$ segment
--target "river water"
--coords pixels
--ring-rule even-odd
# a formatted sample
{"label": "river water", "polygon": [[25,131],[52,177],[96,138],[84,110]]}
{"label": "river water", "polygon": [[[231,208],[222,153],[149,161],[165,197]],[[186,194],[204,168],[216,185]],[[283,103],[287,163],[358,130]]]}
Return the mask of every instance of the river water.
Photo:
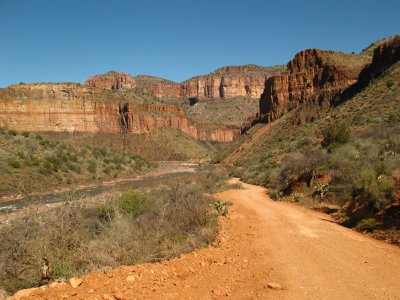
{"label": "river water", "polygon": [[190,175],[209,172],[209,168],[207,167],[189,163],[181,162],[160,162],[158,168],[145,175],[137,176],[133,178],[118,181],[83,187],[79,187],[73,190],[65,191],[55,191],[45,194],[22,197],[18,197],[4,202],[0,202],[0,214],[4,214],[16,211],[20,209],[25,208],[31,205],[45,204],[63,202],[71,199],[72,192],[74,198],[91,197],[106,193],[120,191],[153,185],[157,183],[162,183],[163,181]]}

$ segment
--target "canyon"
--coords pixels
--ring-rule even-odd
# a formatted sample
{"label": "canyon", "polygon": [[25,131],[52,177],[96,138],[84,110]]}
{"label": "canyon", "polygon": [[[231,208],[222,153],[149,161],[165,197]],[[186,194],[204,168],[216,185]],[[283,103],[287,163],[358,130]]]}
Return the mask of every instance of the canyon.
{"label": "canyon", "polygon": [[[257,122],[270,123],[292,110],[298,109],[295,120],[296,124],[304,124],[321,117],[332,107],[344,101],[356,93],[400,58],[400,38],[396,37],[384,43],[380,44],[370,51],[374,55],[358,54],[350,54],[314,49],[308,49],[297,53],[287,66],[261,67],[256,65],[230,66],[218,69],[207,75],[194,77],[181,83],[177,83],[164,79],[146,75],[130,76],[124,72],[120,73],[113,71],[103,75],[91,76],[84,84],[72,83],[19,84],[8,87],[0,91],[0,126],[19,131],[54,132],[83,132],[96,133],[100,132],[147,133],[160,128],[176,129],[198,140],[224,142],[232,142]],[[211,100],[209,105],[213,105],[212,100],[222,100],[229,104],[229,100],[236,97],[254,98],[259,99],[259,111],[257,116],[251,115],[241,116],[243,124],[239,125],[220,124],[217,113],[211,120],[206,116],[196,116],[196,123],[182,108],[182,101],[193,98],[197,101]],[[233,104],[232,113],[239,109],[237,104]]]}

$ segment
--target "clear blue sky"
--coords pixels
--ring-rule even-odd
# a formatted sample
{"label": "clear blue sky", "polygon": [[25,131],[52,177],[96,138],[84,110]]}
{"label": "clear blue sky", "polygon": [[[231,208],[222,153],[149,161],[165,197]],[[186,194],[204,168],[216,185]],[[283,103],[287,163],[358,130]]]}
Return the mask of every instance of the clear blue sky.
{"label": "clear blue sky", "polygon": [[106,72],[110,70],[125,71],[130,74],[149,74],[177,81],[181,81],[196,75],[208,73],[221,66],[253,63],[265,66],[287,63],[298,50],[309,48],[331,49],[346,52],[359,51],[374,41],[400,32],[400,0],[394,0],[291,0],[145,0],[141,1],[81,0],[0,0],[0,87],[20,82],[76,81],[82,82],[91,75]]}

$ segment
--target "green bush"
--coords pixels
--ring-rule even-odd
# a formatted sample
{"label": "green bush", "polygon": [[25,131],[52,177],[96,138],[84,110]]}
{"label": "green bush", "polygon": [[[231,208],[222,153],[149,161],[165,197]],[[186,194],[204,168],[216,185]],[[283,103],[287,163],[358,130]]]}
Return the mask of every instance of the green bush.
{"label": "green bush", "polygon": [[8,164],[12,167],[16,169],[18,169],[22,166],[21,165],[19,161],[14,159],[10,159],[8,162]]}
{"label": "green bush", "polygon": [[17,134],[18,133],[14,130],[10,130],[9,129],[8,134],[12,136],[16,136]]}
{"label": "green bush", "polygon": [[376,209],[380,209],[387,203],[389,199],[393,198],[395,183],[390,177],[380,174],[377,171],[376,167],[369,165],[365,165],[356,175],[353,184],[352,197],[362,196],[368,203],[372,203]]}
{"label": "green bush", "polygon": [[26,131],[24,131],[20,134],[25,137],[29,137],[30,133]]}
{"label": "green bush", "polygon": [[99,206],[97,214],[99,219],[102,221],[109,221],[115,216],[116,212],[135,218],[151,205],[152,200],[145,195],[140,193],[136,191],[127,191],[120,196],[116,199],[112,199],[103,205]]}
{"label": "green bush", "polygon": [[387,80],[386,84],[388,88],[392,87],[394,84],[393,80]]}
{"label": "green bush", "polygon": [[379,226],[379,224],[376,219],[372,218],[367,218],[369,219],[363,219],[357,223],[356,228],[360,230],[365,231],[371,232]]}
{"label": "green bush", "polygon": [[400,122],[400,116],[396,114],[390,114],[388,118],[388,122],[391,123],[395,123]]}
{"label": "green bush", "polygon": [[51,261],[52,271],[52,277],[55,279],[68,279],[72,277],[73,277],[76,272],[76,268],[72,262],[64,259],[58,259],[56,258]]}
{"label": "green bush", "polygon": [[94,161],[90,161],[88,166],[87,169],[90,173],[95,174],[97,171],[97,166],[95,162]]}
{"label": "green bush", "polygon": [[326,126],[322,132],[323,138],[322,142],[322,146],[327,148],[336,144],[344,144],[348,142],[350,135],[350,130],[347,124],[343,123],[336,123]]}

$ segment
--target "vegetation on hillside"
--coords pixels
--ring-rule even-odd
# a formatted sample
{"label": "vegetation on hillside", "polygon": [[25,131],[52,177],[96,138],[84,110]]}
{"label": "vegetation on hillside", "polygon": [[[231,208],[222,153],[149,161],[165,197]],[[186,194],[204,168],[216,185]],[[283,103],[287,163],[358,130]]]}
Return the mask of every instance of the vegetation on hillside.
{"label": "vegetation on hillside", "polygon": [[152,166],[149,161],[136,154],[128,154],[114,151],[107,147],[75,146],[47,139],[40,135],[27,132],[17,132],[0,128],[0,196],[24,194],[34,192],[47,191],[52,188],[57,188],[90,182],[94,182],[102,180],[111,180],[117,178],[130,176]]}
{"label": "vegetation on hillside", "polygon": [[[55,280],[65,280],[73,276],[78,276],[91,271],[99,271],[127,264],[161,261],[209,244],[214,238],[217,231],[217,216],[226,214],[227,205],[210,199],[204,194],[221,189],[225,184],[225,174],[221,171],[209,174],[203,174],[165,186],[159,186],[155,189],[144,193],[134,190],[109,198],[102,202],[89,202],[76,199],[60,205],[53,209],[46,210],[37,215],[14,220],[10,224],[1,226],[0,232],[0,287],[10,292],[23,288],[37,286]],[[43,277],[42,268],[47,263],[53,271]]]}
{"label": "vegetation on hillside", "polygon": [[76,146],[85,145],[99,147],[107,147],[115,151],[132,153],[136,153],[145,158],[156,161],[165,161],[170,160],[174,161],[193,160],[203,160],[207,161],[212,160],[222,145],[216,142],[201,141],[190,137],[178,130],[164,128],[155,130],[149,133],[137,134],[129,133],[124,136],[117,133],[74,133],[73,136],[68,133],[44,133],[44,135],[50,139],[59,141]]}

